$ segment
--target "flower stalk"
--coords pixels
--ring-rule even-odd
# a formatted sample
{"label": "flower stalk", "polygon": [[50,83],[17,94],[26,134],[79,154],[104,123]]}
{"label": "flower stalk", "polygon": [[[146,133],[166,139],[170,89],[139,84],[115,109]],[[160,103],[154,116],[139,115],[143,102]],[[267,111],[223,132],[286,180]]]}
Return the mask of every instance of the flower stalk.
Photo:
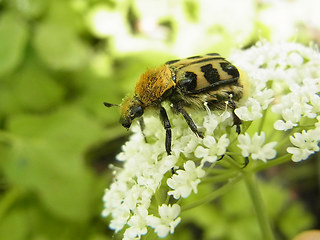
{"label": "flower stalk", "polygon": [[273,233],[270,221],[266,211],[262,196],[259,190],[258,183],[257,179],[254,173],[250,171],[246,171],[244,175],[244,179],[246,184],[247,189],[251,198],[255,211],[258,221],[262,235],[262,239],[265,240],[274,240],[275,238],[273,234]]}

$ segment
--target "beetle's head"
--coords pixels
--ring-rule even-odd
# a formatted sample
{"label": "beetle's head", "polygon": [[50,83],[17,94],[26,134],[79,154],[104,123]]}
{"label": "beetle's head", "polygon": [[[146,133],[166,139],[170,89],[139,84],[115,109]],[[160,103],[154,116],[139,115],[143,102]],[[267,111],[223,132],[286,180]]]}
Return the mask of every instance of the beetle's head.
{"label": "beetle's head", "polygon": [[130,96],[124,99],[121,105],[120,104],[121,109],[121,113],[120,122],[124,128],[129,129],[131,125],[131,124],[134,119],[142,116],[144,112],[144,108],[142,103],[136,95],[134,96]]}

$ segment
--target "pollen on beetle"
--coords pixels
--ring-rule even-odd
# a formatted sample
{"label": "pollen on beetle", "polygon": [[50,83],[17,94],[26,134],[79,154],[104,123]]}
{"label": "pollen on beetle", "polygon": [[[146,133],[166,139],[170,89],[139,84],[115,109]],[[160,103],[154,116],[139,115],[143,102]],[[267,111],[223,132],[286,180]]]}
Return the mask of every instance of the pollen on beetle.
{"label": "pollen on beetle", "polygon": [[169,68],[165,65],[162,66],[154,69],[150,69],[141,75],[141,76],[135,87],[135,93],[137,94],[144,105],[149,105],[156,101],[169,89],[174,86],[174,82],[172,81],[168,81],[168,79],[172,79],[172,74]]}

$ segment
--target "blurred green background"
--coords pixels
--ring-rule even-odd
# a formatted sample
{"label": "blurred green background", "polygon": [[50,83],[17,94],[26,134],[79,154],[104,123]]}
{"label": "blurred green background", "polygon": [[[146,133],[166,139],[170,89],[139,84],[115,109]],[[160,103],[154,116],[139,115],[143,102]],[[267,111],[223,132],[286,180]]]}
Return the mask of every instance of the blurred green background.
{"label": "blurred green background", "polygon": [[[118,109],[106,109],[102,102],[119,103],[124,96],[131,91],[140,74],[147,69],[163,63],[174,58],[217,52],[226,57],[233,49],[246,48],[263,39],[271,41],[292,40],[307,44],[311,41],[318,43],[320,34],[319,4],[317,0],[298,1],[212,0],[179,0],[175,1],[143,0],[0,0],[0,240],[88,239],[93,240],[112,239],[113,233],[108,227],[108,221],[100,217],[103,193],[113,177],[109,167],[129,134],[118,123]],[[285,166],[263,174],[268,181],[262,187],[273,223],[280,239],[287,239],[304,229],[319,226],[319,196],[317,190],[316,156],[308,162]],[[245,189],[240,187],[213,204],[186,212],[176,234],[167,238],[174,239],[258,239],[260,235],[254,214],[251,210],[250,200],[244,196]],[[203,189],[202,194],[209,193],[212,189]]]}

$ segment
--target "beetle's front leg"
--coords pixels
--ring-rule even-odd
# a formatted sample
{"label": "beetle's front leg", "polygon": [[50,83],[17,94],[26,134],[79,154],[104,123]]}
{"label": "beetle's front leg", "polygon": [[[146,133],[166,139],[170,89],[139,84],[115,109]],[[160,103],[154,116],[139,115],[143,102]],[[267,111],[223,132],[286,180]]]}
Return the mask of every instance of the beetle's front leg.
{"label": "beetle's front leg", "polygon": [[171,155],[171,142],[172,138],[171,125],[167,115],[166,111],[164,107],[161,107],[160,110],[160,118],[163,125],[165,129],[166,133],[165,145],[166,151],[168,155]]}
{"label": "beetle's front leg", "polygon": [[141,117],[138,119],[141,131],[145,141],[147,144],[147,140],[144,132],[145,128],[145,125],[143,117]]}

